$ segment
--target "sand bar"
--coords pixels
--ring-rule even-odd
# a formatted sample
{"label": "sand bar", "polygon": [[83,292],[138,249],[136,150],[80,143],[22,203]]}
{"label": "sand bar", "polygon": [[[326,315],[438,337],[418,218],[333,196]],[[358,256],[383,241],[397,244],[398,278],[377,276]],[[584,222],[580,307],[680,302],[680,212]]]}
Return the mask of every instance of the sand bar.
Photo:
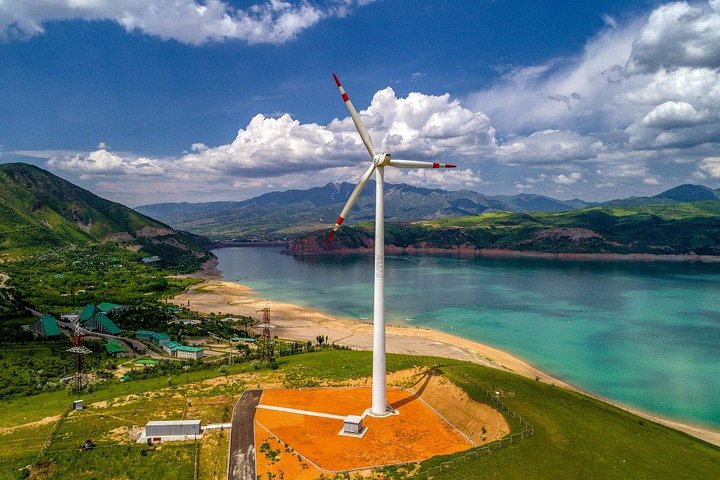
{"label": "sand bar", "polygon": [[[372,325],[349,318],[336,316],[306,307],[273,301],[260,297],[258,293],[247,287],[233,282],[217,280],[218,276],[205,274],[205,282],[191,287],[172,300],[179,305],[189,305],[191,309],[204,313],[218,313],[249,316],[260,319],[259,311],[269,305],[271,313],[271,321],[274,326],[273,334],[283,338],[315,342],[318,335],[328,336],[328,342],[363,350],[372,350]],[[516,357],[496,348],[439,331],[422,328],[387,326],[387,351],[393,353],[427,355],[468,361],[496,368],[501,368],[531,378],[598,397],[551,376]],[[601,398],[605,401],[640,416],[720,446],[720,432],[709,428],[666,419],[624,406]]]}

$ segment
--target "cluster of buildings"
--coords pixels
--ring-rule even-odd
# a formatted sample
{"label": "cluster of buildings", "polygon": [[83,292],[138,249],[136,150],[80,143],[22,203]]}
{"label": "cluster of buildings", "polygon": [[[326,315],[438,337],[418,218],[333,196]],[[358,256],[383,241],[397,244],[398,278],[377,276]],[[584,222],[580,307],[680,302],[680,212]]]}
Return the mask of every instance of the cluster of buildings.
{"label": "cluster of buildings", "polygon": [[[109,319],[107,315],[112,312],[116,312],[126,308],[121,305],[107,302],[104,302],[96,305],[89,304],[84,307],[79,314],[69,314],[60,316],[63,320],[73,322],[77,320],[84,329],[112,335],[118,335],[123,331]],[[61,334],[56,318],[51,315],[45,315],[41,316],[38,320],[29,327],[32,332],[44,337],[50,337],[57,336]]]}
{"label": "cluster of buildings", "polygon": [[[118,335],[122,333],[121,329],[111,321],[107,314],[122,310],[125,306],[105,302],[96,305],[90,304],[86,305],[79,314],[62,315],[64,320],[72,322],[76,321],[85,329],[111,335]],[[166,333],[140,330],[135,333],[137,339],[150,342],[160,347],[170,356],[185,359],[199,359],[204,357],[204,348],[185,345],[171,340]],[[28,328],[36,334],[47,337],[60,335],[61,332],[56,319],[50,315],[43,315]],[[127,353],[127,349],[118,341],[109,339],[106,349],[111,355],[119,355]],[[198,320],[186,320],[194,324]],[[179,321],[186,323],[184,319]]]}
{"label": "cluster of buildings", "polygon": [[144,330],[140,330],[135,333],[137,339],[149,341],[156,345],[161,346],[166,353],[171,356],[184,359],[198,359],[204,357],[204,349],[200,347],[189,346],[170,340],[168,334]]}

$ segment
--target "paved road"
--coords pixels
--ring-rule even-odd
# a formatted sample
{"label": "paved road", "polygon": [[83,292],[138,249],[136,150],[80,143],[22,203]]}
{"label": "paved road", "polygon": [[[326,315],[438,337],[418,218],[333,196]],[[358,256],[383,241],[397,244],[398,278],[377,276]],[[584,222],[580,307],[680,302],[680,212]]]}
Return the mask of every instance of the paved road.
{"label": "paved road", "polygon": [[254,435],[254,423],[255,409],[260,400],[262,390],[246,390],[237,403],[233,411],[228,466],[228,480],[256,480],[256,473]]}

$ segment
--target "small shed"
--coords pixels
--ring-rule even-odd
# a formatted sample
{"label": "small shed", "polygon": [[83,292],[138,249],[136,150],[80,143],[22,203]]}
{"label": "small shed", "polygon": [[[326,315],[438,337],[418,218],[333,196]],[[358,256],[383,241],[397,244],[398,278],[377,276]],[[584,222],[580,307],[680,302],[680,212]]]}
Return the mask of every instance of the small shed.
{"label": "small shed", "polygon": [[145,431],[145,435],[147,438],[171,436],[186,436],[201,435],[201,420],[170,420],[168,421],[151,421],[146,424]]}
{"label": "small shed", "polygon": [[240,342],[249,343],[255,343],[256,339],[255,338],[247,337],[230,337],[230,342],[236,343]]}
{"label": "small shed", "polygon": [[83,400],[76,400],[74,401],[73,402],[73,409],[77,411],[82,410],[83,410]]}
{"label": "small shed", "polygon": [[350,415],[344,419],[343,434],[359,435],[363,432],[362,420],[362,416]]}

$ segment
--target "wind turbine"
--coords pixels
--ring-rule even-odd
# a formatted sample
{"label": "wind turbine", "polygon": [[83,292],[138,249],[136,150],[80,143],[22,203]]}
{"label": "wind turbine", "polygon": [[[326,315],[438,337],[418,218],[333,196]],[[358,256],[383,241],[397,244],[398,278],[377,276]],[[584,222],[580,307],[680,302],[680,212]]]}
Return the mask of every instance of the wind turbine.
{"label": "wind turbine", "polygon": [[384,289],[384,212],[383,189],[384,167],[409,168],[455,168],[455,165],[420,161],[391,159],[391,154],[383,152],[376,153],[369,134],[337,76],[333,73],[334,80],[348,109],[354,124],[371,158],[372,162],[352,192],[325,243],[330,243],[372,175],[376,173],[375,230],[375,257],[373,335],[373,371],[371,416],[384,416],[392,412],[388,407],[386,397],[386,349],[385,326]]}

